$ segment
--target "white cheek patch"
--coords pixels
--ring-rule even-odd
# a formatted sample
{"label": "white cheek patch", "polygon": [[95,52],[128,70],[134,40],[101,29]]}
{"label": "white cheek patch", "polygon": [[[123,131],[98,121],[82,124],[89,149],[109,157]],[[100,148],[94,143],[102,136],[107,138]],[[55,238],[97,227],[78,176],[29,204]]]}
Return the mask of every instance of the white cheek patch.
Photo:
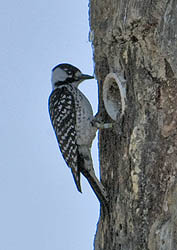
{"label": "white cheek patch", "polygon": [[61,81],[65,81],[66,80],[68,76],[65,71],[59,68],[57,68],[53,71],[52,72],[52,76],[51,78],[52,84],[53,87],[55,83]]}

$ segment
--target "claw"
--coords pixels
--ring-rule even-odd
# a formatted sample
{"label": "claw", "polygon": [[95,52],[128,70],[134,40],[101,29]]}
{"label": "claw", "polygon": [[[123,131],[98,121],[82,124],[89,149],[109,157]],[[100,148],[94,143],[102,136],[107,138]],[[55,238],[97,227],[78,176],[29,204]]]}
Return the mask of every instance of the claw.
{"label": "claw", "polygon": [[95,127],[99,129],[108,129],[113,127],[113,124],[111,123],[105,123],[102,121],[101,120],[98,114],[94,117],[93,118],[91,122],[91,124],[94,128]]}
{"label": "claw", "polygon": [[96,121],[92,121],[91,123],[93,127],[95,127],[99,129],[108,129],[113,127],[113,124],[111,123],[103,123]]}

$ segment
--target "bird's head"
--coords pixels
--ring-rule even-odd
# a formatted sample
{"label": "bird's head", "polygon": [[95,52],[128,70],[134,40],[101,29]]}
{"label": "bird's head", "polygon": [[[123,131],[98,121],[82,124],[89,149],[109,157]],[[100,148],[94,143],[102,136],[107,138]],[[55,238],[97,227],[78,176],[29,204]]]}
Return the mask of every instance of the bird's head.
{"label": "bird's head", "polygon": [[70,84],[75,87],[79,87],[77,86],[83,81],[89,79],[93,79],[94,77],[89,75],[83,74],[82,73],[79,69],[72,65],[68,64],[60,64],[56,66],[52,69],[52,79],[51,77],[52,84],[52,88],[54,89],[61,85],[66,84]]}

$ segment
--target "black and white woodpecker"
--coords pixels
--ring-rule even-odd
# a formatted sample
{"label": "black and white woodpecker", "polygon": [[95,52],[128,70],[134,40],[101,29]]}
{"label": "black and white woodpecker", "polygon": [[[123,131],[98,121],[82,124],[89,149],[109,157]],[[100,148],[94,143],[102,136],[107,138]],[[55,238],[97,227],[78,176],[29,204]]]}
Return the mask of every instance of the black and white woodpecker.
{"label": "black and white woodpecker", "polygon": [[105,188],[97,178],[94,171],[91,154],[91,150],[92,142],[95,137],[97,128],[92,125],[93,113],[91,105],[85,95],[77,88],[82,81],[94,78],[93,76],[82,74],[79,69],[69,64],[60,64],[53,68],[51,82],[52,80],[52,92],[49,98],[49,111],[51,120],[62,155],[67,164],[71,169],[78,191],[81,192],[80,173],[82,173],[87,179],[100,202],[103,206],[107,201],[107,196]]}

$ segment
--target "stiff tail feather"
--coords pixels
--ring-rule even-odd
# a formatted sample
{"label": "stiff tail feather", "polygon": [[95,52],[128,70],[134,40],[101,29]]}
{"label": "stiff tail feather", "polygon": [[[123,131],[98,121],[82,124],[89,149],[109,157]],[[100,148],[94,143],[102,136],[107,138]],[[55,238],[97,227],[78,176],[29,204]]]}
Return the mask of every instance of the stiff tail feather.
{"label": "stiff tail feather", "polygon": [[107,207],[108,201],[107,193],[103,185],[102,184],[97,178],[94,172],[94,170],[81,170],[82,174],[85,176],[88,181],[94,192],[101,204],[105,207]]}

